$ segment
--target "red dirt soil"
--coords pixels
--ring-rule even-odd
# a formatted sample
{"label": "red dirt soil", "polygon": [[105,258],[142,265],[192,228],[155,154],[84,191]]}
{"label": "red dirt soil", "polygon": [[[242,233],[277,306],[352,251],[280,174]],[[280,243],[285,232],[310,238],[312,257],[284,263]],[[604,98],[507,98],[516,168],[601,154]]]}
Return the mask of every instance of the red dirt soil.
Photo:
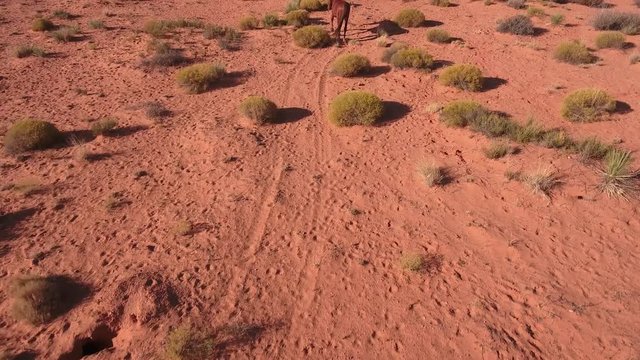
{"label": "red dirt soil", "polygon": [[[526,144],[520,153],[498,160],[485,159],[482,150],[491,140],[469,130],[446,128],[428,108],[457,99],[472,99],[524,122],[529,115],[548,127],[562,127],[575,137],[597,136],[606,141],[620,140],[625,150],[640,150],[640,125],[638,121],[640,66],[628,63],[632,50],[598,50],[599,63],[583,67],[554,61],[552,52],[559,42],[577,38],[592,47],[597,33],[588,23],[601,10],[573,4],[544,8],[548,14],[563,13],[569,26],[552,26],[548,19],[532,18],[535,25],[548,31],[533,38],[496,33],[495,20],[523,12],[504,5],[462,1],[456,7],[440,8],[423,1],[362,1],[352,9],[348,39],[361,41],[311,51],[294,46],[290,27],[248,31],[239,51],[225,51],[197,29],[180,29],[167,40],[193,60],[224,62],[238,83],[197,95],[188,94],[175,83],[175,68],[147,68],[141,64],[151,37],[140,30],[148,19],[198,18],[208,23],[235,26],[243,15],[283,11],[284,1],[27,1],[0,2],[0,135],[16,120],[30,116],[50,121],[63,131],[88,130],[87,118],[116,117],[122,129],[116,136],[100,137],[83,146],[93,153],[105,154],[99,161],[76,162],[72,146],[31,153],[26,159],[4,154],[0,156],[0,212],[4,215],[0,238],[0,350],[42,359],[78,359],[78,344],[89,337],[112,337],[112,347],[91,356],[97,359],[161,359],[167,333],[185,321],[211,327],[252,327],[252,338],[228,342],[220,355],[229,359],[636,359],[640,357],[640,263],[638,202],[608,198],[597,191],[598,172],[569,153]],[[437,60],[478,65],[486,76],[507,82],[480,93],[467,93],[438,84],[439,69],[431,73],[383,68],[381,49],[369,30],[406,7],[418,8],[465,44],[431,44],[422,27],[390,38],[427,49]],[[92,294],[79,305],[45,326],[35,327],[11,318],[10,281],[23,274],[72,276],[92,287]],[[326,121],[328,105],[334,96],[347,89],[369,90],[388,102],[391,113],[382,126],[337,128]],[[600,87],[633,110],[598,123],[574,124],[560,118],[560,103],[568,93],[582,87]],[[288,111],[285,123],[252,127],[237,114],[238,103],[248,95],[265,95]],[[49,15],[58,8],[80,17],[55,23],[80,24],[84,36],[77,41],[59,44],[45,34],[29,30],[36,15]],[[557,169],[563,180],[550,199],[531,192],[524,184],[504,178],[505,170],[535,170],[543,165]],[[344,79],[331,76],[327,67],[338,55],[350,52],[367,55],[380,70],[376,76]],[[417,174],[417,165],[432,160],[450,168],[454,181],[442,187],[428,188]],[[441,272],[415,273],[402,269],[399,258],[409,253],[443,255]],[[146,118],[143,106],[150,101],[160,101],[175,113],[160,125]],[[16,59],[13,49],[31,42],[51,52],[49,57]],[[33,177],[43,186],[29,197],[3,186]],[[195,225],[190,235],[177,235],[174,228],[185,219]],[[615,9],[638,12],[630,0],[614,0]],[[91,30],[86,24],[90,19],[103,19],[108,29]],[[121,206],[108,210],[104,201],[117,192]],[[328,11],[311,14],[328,28]],[[627,36],[628,41],[640,47],[639,36]]]}

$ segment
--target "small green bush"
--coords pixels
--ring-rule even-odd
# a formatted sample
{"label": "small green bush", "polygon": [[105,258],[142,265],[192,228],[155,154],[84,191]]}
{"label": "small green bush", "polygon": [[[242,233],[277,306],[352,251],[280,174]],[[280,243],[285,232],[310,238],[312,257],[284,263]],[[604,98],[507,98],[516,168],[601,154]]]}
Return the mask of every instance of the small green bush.
{"label": "small green bush", "polygon": [[572,147],[573,141],[565,131],[559,130],[550,130],[545,133],[540,142],[543,147],[550,148],[554,148],[558,149]]}
{"label": "small green bush", "polygon": [[532,119],[529,119],[526,124],[522,126],[518,126],[514,127],[508,135],[513,140],[520,143],[525,143],[538,142],[542,140],[545,135],[546,131],[542,126],[537,123]]}
{"label": "small green bush", "polygon": [[250,30],[257,29],[259,26],[259,20],[254,16],[249,16],[242,18],[240,21],[239,26],[241,30]]}
{"label": "small green bush", "polygon": [[264,16],[262,21],[265,28],[271,28],[278,27],[281,25],[281,21],[278,15],[274,13],[269,13],[265,15]]}
{"label": "small green bush", "polygon": [[402,49],[405,49],[409,47],[407,44],[400,42],[395,42],[390,46],[383,51],[382,60],[382,61],[386,63],[390,63],[392,58],[395,53]]}
{"label": "small green bush", "polygon": [[371,66],[369,60],[365,57],[361,55],[357,54],[344,54],[336,59],[331,65],[331,72],[332,74],[344,77],[352,77],[363,74],[370,70]]}
{"label": "small green bush", "polygon": [[596,38],[596,45],[598,49],[611,48],[620,49],[624,48],[626,38],[624,34],[620,32],[614,31],[607,31],[599,34]]}
{"label": "small green bush", "polygon": [[561,112],[562,116],[568,120],[576,122],[590,122],[597,121],[607,114],[615,111],[617,103],[617,101],[603,90],[592,88],[577,90],[566,97],[563,103]]}
{"label": "small green bush", "polygon": [[240,104],[239,109],[242,114],[249,119],[260,125],[274,121],[277,115],[278,108],[276,104],[266,98],[258,96],[249,96]]}
{"label": "small green bush", "polygon": [[431,0],[431,4],[440,7],[447,7],[451,6],[451,2],[448,0]]}
{"label": "small green bush", "polygon": [[397,24],[403,27],[418,27],[422,26],[425,22],[425,18],[424,14],[420,11],[416,9],[402,9],[396,16],[394,20]]}
{"label": "small green bush", "polygon": [[426,52],[425,50],[416,48],[403,48],[396,51],[390,59],[390,63],[395,67],[402,69],[408,68],[421,69],[430,69],[434,64],[433,57]]}
{"label": "small green bush", "polygon": [[448,43],[451,41],[451,37],[449,33],[446,31],[442,29],[432,29],[428,31],[427,32],[427,38],[430,42],[437,43]]}
{"label": "small green bush", "polygon": [[527,15],[530,17],[537,17],[542,18],[546,16],[547,15],[543,9],[531,6],[530,5],[527,9]]}
{"label": "small green bush", "polygon": [[117,127],[117,121],[112,118],[105,118],[97,121],[92,124],[91,129],[94,136],[104,135],[108,135],[111,131]]}
{"label": "small green bush", "polygon": [[511,147],[507,143],[503,142],[493,142],[488,148],[484,149],[484,153],[487,158],[492,159],[497,159],[501,158],[505,156],[511,152]]}
{"label": "small green bush", "polygon": [[323,47],[327,45],[331,42],[331,38],[328,32],[321,26],[316,25],[312,25],[303,27],[297,30],[293,33],[293,37],[295,44],[301,47],[306,48],[319,48]]}
{"label": "small green bush", "polygon": [[482,90],[483,78],[481,70],[475,66],[466,64],[459,64],[448,67],[444,70],[440,76],[440,81],[443,85],[455,87],[462,90],[469,91],[478,91]]}
{"label": "small green bush", "polygon": [[480,118],[486,116],[488,112],[482,105],[472,101],[459,100],[451,102],[444,107],[440,114],[440,120],[448,126],[453,127],[464,127],[475,122]]}
{"label": "small green bush", "polygon": [[570,150],[578,154],[582,160],[600,160],[604,158],[608,152],[614,148],[611,145],[605,144],[601,142],[601,141],[594,137],[589,137],[589,138],[576,142],[571,146]]}
{"label": "small green bush", "polygon": [[517,35],[534,35],[535,32],[533,24],[530,18],[524,15],[517,15],[498,21],[497,31],[503,33],[507,33]]}
{"label": "small green bush", "polygon": [[517,124],[504,115],[488,112],[482,108],[477,114],[473,114],[469,116],[467,121],[473,131],[481,133],[488,137],[499,137],[511,134],[518,128]]}
{"label": "small green bush", "polygon": [[55,24],[49,20],[42,18],[38,18],[33,21],[31,29],[34,31],[50,31],[56,28]]}
{"label": "small green bush", "polygon": [[640,34],[640,14],[639,14],[609,10],[598,13],[592,21],[593,27],[597,30],[607,30],[620,31],[628,35],[633,35]]}
{"label": "small green bush", "polygon": [[565,18],[564,15],[560,14],[553,14],[550,19],[553,26],[561,25]]}
{"label": "small green bush", "polygon": [[224,76],[226,72],[224,66],[218,64],[204,63],[199,63],[180,69],[177,73],[177,79],[178,83],[192,93],[201,93],[210,89],[218,83]]}
{"label": "small green bush", "polygon": [[214,335],[207,331],[195,328],[189,325],[183,325],[168,333],[165,349],[165,357],[169,360],[199,360],[215,358],[216,346]]}
{"label": "small green bush", "polygon": [[318,11],[323,9],[324,5],[318,0],[300,0],[298,7],[301,9],[309,11]]}
{"label": "small green bush", "polygon": [[89,27],[92,29],[101,29],[105,28],[105,25],[103,21],[101,20],[90,20],[88,23]]}
{"label": "small green bush", "polygon": [[310,24],[310,20],[309,13],[305,10],[293,10],[295,11],[288,12],[285,17],[286,24],[296,28],[300,28],[306,26]]}
{"label": "small green bush", "polygon": [[61,140],[62,135],[54,125],[48,122],[34,119],[26,119],[17,122],[10,127],[6,133],[4,139],[4,143],[5,151],[11,154],[32,150],[43,149],[53,146]]}
{"label": "small green bush", "polygon": [[577,41],[570,41],[568,42],[564,42],[559,44],[556,49],[554,53],[554,58],[560,61],[567,63],[576,65],[581,64],[588,64],[593,63],[598,59],[590,53],[587,47],[583,44]]}
{"label": "small green bush", "polygon": [[346,91],[335,97],[330,106],[329,117],[330,122],[337,126],[372,125],[382,118],[384,111],[384,106],[382,101],[375,95],[367,92],[359,91]]}
{"label": "small green bush", "polygon": [[32,45],[25,45],[18,47],[15,51],[15,56],[18,58],[23,58],[33,56],[40,57],[44,57],[47,53],[42,49],[36,46]]}

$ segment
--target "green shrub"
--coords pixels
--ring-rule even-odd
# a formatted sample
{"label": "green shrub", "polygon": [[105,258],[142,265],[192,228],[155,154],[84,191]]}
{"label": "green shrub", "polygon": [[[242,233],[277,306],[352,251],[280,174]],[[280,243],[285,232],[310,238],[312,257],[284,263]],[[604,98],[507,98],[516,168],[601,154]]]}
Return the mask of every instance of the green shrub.
{"label": "green shrub", "polygon": [[487,115],[488,111],[481,105],[472,101],[459,100],[451,102],[443,108],[440,114],[440,120],[448,126],[453,127],[464,127],[475,122],[478,119]]}
{"label": "green shrub", "polygon": [[638,181],[640,178],[640,171],[630,169],[633,160],[630,152],[616,149],[613,149],[607,153],[604,162],[605,167],[602,171],[603,180],[600,188],[610,196],[626,197],[628,193],[634,193],[638,191],[640,187]]}
{"label": "green shrub", "polygon": [[202,93],[214,87],[224,76],[226,72],[224,66],[217,64],[203,63],[199,63],[180,69],[177,73],[177,79],[178,83],[192,93]]}
{"label": "green shrub", "polygon": [[375,95],[367,92],[359,91],[346,91],[335,97],[330,106],[329,115],[330,122],[337,126],[372,125],[382,118],[384,110],[383,102]]}
{"label": "green shrub", "polygon": [[498,21],[497,31],[503,33],[508,33],[516,35],[534,35],[535,31],[534,30],[533,24],[530,18],[524,15],[517,15]]}
{"label": "green shrub", "polygon": [[248,16],[243,18],[240,20],[239,26],[241,30],[250,30],[257,29],[259,26],[259,21],[256,17],[252,16]]}
{"label": "green shrub", "polygon": [[4,139],[4,143],[5,151],[11,154],[32,150],[43,149],[53,146],[61,140],[62,135],[54,125],[48,122],[32,119],[26,119],[17,122],[10,127],[6,133]]}
{"label": "green shrub", "polygon": [[403,27],[418,27],[422,26],[425,22],[425,18],[424,14],[420,11],[416,9],[402,9],[396,16],[394,20],[397,24]]}
{"label": "green shrub", "polygon": [[101,29],[105,28],[105,25],[103,21],[101,20],[90,20],[88,23],[89,27],[92,29]]}
{"label": "green shrub", "polygon": [[550,148],[554,148],[558,149],[571,147],[574,141],[569,137],[565,131],[559,130],[550,130],[545,133],[540,142],[543,147]]}
{"label": "green shrub", "polygon": [[38,18],[33,21],[31,29],[34,31],[49,31],[54,30],[56,26],[50,21],[46,19],[42,18]]}
{"label": "green shrub", "polygon": [[443,85],[455,87],[462,90],[469,91],[479,91],[482,89],[483,79],[482,73],[480,69],[472,65],[464,64],[458,64],[449,67],[444,70],[440,76],[440,81]]}
{"label": "green shrub", "polygon": [[357,54],[344,54],[337,58],[331,65],[331,72],[332,74],[344,77],[351,77],[363,74],[370,70],[371,66],[369,60],[365,57],[361,55]]}
{"label": "green shrub", "polygon": [[300,28],[306,26],[310,24],[309,12],[305,10],[295,10],[286,14],[285,18],[286,24],[296,28]]}
{"label": "green shrub", "polygon": [[265,28],[270,28],[279,27],[281,24],[281,20],[280,20],[278,15],[274,13],[271,13],[264,15],[263,20],[262,19]]}
{"label": "green shrub", "polygon": [[543,9],[531,6],[530,5],[527,9],[527,15],[530,17],[537,17],[542,18],[546,16],[546,14],[544,10]]}
{"label": "green shrub", "polygon": [[32,45],[22,45],[15,50],[15,56],[18,58],[23,58],[33,56],[40,57],[44,57],[46,54],[44,50],[36,46]]}
{"label": "green shrub", "polygon": [[560,61],[567,63],[576,65],[581,64],[588,64],[593,63],[598,59],[590,53],[587,47],[583,44],[577,41],[570,41],[559,44],[554,53],[554,58]]}
{"label": "green shrub", "polygon": [[556,26],[561,24],[564,20],[565,19],[564,15],[560,14],[553,14],[550,19],[552,24]]}
{"label": "green shrub", "polygon": [[26,321],[33,325],[41,325],[49,322],[69,310],[72,304],[69,300],[73,300],[72,295],[68,293],[69,289],[69,281],[56,277],[41,277],[32,276],[15,279],[11,285],[10,290],[13,300],[11,311],[15,319]]}
{"label": "green shrub", "polygon": [[448,43],[451,41],[451,37],[449,33],[446,31],[442,29],[432,29],[428,31],[427,32],[427,38],[430,42],[437,43]]}
{"label": "green shrub", "polygon": [[447,7],[451,6],[451,4],[449,0],[431,0],[431,4],[436,6],[443,7]]}
{"label": "green shrub", "polygon": [[590,122],[597,121],[607,114],[615,111],[617,103],[617,101],[603,90],[592,88],[577,90],[566,97],[563,103],[561,112],[562,116],[568,120],[576,122]]}
{"label": "green shrub", "polygon": [[258,96],[249,96],[240,104],[239,109],[242,114],[249,119],[260,125],[274,121],[277,115],[278,108],[276,104],[266,98]]}
{"label": "green shrub", "polygon": [[582,160],[600,160],[604,158],[608,152],[614,148],[611,145],[605,144],[601,142],[601,141],[594,137],[589,137],[589,138],[576,142],[571,146],[570,150],[578,154]]}
{"label": "green shrub", "polygon": [[408,45],[404,43],[398,42],[391,44],[391,46],[387,48],[383,51],[382,60],[382,61],[386,63],[390,63],[392,58],[394,54],[400,50],[408,48]]}
{"label": "green shrub", "polygon": [[318,11],[323,9],[324,5],[318,0],[300,0],[298,7],[301,9],[309,11]]}
{"label": "green shrub", "polygon": [[599,34],[596,38],[596,45],[598,49],[611,48],[620,49],[624,48],[625,42],[625,36],[623,33],[615,31],[607,31]]}
{"label": "green shrub", "polygon": [[402,69],[408,68],[421,69],[430,69],[434,64],[432,56],[428,54],[425,50],[416,48],[404,48],[396,51],[390,59],[390,63],[395,67]]}
{"label": "green shrub", "polygon": [[537,142],[542,140],[546,132],[544,128],[533,120],[530,118],[524,126],[520,126],[514,127],[508,135],[513,140],[520,143],[524,143]]}
{"label": "green shrub", "polygon": [[503,142],[493,142],[488,148],[484,149],[484,153],[487,158],[492,159],[497,159],[501,158],[505,156],[511,152],[511,147],[507,143]]}
{"label": "green shrub", "polygon": [[106,135],[110,133],[114,129],[117,127],[117,121],[112,118],[105,118],[97,121],[92,124],[91,129],[92,133],[96,136],[101,135]]}
{"label": "green shrub", "polygon": [[165,357],[169,360],[202,360],[215,358],[216,346],[214,335],[207,331],[195,328],[189,325],[183,325],[168,333],[165,349]]}
{"label": "green shrub", "polygon": [[321,26],[313,25],[303,27],[297,30],[293,33],[293,37],[295,44],[301,47],[308,48],[319,48],[323,47],[327,45],[331,42],[331,38],[328,32]]}
{"label": "green shrub", "polygon": [[598,13],[592,21],[593,27],[598,30],[609,30],[620,31],[628,35],[633,35],[640,34],[640,14],[621,12],[609,10]]}
{"label": "green shrub", "polygon": [[483,134],[488,137],[499,137],[511,134],[518,128],[518,125],[504,115],[488,112],[482,108],[477,114],[472,114],[471,116],[467,116],[469,124],[472,130]]}

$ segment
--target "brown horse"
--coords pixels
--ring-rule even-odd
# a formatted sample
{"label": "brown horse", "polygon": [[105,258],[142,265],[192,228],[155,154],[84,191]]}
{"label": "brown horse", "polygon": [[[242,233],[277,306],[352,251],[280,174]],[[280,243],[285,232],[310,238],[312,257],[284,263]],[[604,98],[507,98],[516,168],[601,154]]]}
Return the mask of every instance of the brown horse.
{"label": "brown horse", "polygon": [[348,24],[351,6],[351,4],[343,0],[329,0],[329,8],[331,12],[331,32],[334,28],[334,18],[336,18],[338,25],[334,33],[336,40],[340,41],[340,32],[344,23],[344,31],[343,35],[345,42],[346,40],[347,26]]}

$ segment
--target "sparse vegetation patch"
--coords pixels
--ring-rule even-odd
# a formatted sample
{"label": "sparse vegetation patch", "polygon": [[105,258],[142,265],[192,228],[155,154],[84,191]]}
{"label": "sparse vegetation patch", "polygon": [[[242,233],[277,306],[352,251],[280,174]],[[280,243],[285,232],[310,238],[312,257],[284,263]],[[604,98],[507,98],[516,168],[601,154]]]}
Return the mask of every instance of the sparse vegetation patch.
{"label": "sparse vegetation patch", "polygon": [[610,10],[606,10],[597,14],[592,21],[593,27],[597,30],[605,30],[620,31],[628,35],[633,35],[640,34],[640,14]]}
{"label": "sparse vegetation patch", "polygon": [[481,70],[475,66],[466,64],[458,64],[449,67],[444,70],[440,76],[440,81],[443,85],[455,87],[467,91],[478,91],[482,90],[483,78]]}
{"label": "sparse vegetation patch", "polygon": [[620,49],[624,48],[626,39],[624,34],[620,32],[614,31],[607,31],[599,34],[596,38],[596,45],[598,49],[611,48]]}
{"label": "sparse vegetation patch", "polygon": [[10,127],[4,137],[4,143],[5,151],[11,154],[18,153],[25,151],[48,148],[56,144],[62,139],[62,135],[54,125],[48,122],[34,119],[26,119],[17,122]]}
{"label": "sparse vegetation patch", "polygon": [[442,29],[432,29],[428,31],[427,32],[427,38],[430,42],[437,43],[448,43],[451,41],[451,37],[448,32]]}
{"label": "sparse vegetation patch", "polygon": [[599,89],[588,88],[577,90],[566,97],[563,103],[561,114],[565,119],[576,122],[591,122],[600,120],[606,115],[616,110],[616,100],[604,91]]}
{"label": "sparse vegetation patch", "polygon": [[394,20],[399,26],[412,28],[413,27],[418,27],[422,26],[425,22],[425,17],[423,13],[419,10],[415,9],[403,9],[395,16]]}
{"label": "sparse vegetation patch", "polygon": [[533,24],[530,18],[524,15],[517,15],[504,19],[498,22],[497,31],[503,33],[507,33],[517,35],[534,35],[535,32]]}
{"label": "sparse vegetation patch", "polygon": [[180,69],[177,73],[177,80],[180,85],[192,93],[202,93],[212,88],[222,80],[226,72],[223,65],[212,63],[199,63]]}
{"label": "sparse vegetation patch", "polygon": [[383,116],[384,108],[382,101],[376,95],[362,91],[348,91],[340,94],[331,102],[329,113],[329,119],[332,124],[339,126],[370,125],[374,124]]}
{"label": "sparse vegetation patch", "polygon": [[357,54],[345,54],[337,58],[331,65],[331,73],[338,76],[347,77],[352,77],[363,74],[370,70],[371,66],[369,60],[365,57],[361,55]]}
{"label": "sparse vegetation patch", "polygon": [[567,63],[576,65],[581,64],[588,64],[593,63],[598,59],[592,55],[586,46],[578,41],[569,41],[559,44],[554,53],[554,57],[559,61]]}
{"label": "sparse vegetation patch", "polygon": [[417,48],[405,48],[397,49],[390,59],[390,63],[395,67],[401,69],[409,68],[425,70],[430,70],[434,64],[433,57],[425,50]]}
{"label": "sparse vegetation patch", "polygon": [[294,41],[298,46],[306,48],[320,48],[328,45],[331,41],[330,35],[322,26],[312,25],[303,27],[297,30],[293,33],[293,37]]}

